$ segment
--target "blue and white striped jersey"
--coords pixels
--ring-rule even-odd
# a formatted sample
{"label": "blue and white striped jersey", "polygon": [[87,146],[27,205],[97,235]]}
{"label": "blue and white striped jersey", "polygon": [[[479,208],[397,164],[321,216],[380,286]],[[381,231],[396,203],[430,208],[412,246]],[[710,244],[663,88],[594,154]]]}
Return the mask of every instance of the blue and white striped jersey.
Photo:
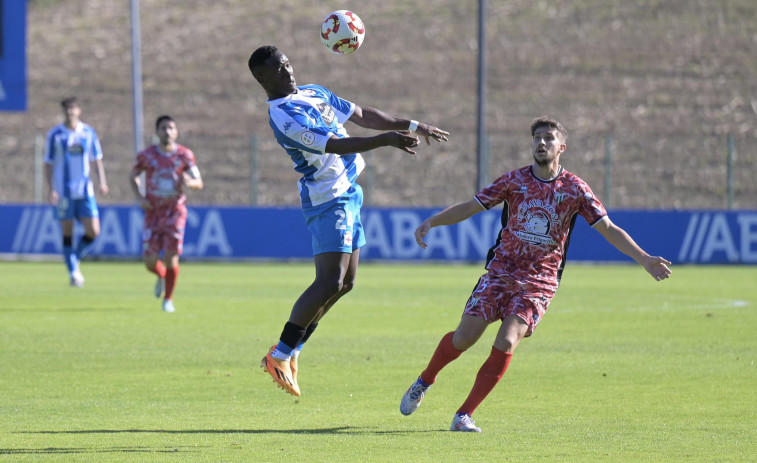
{"label": "blue and white striped jersey", "polygon": [[45,163],[53,165],[53,188],[61,198],[74,199],[82,199],[95,196],[90,176],[90,163],[102,158],[102,149],[96,133],[93,128],[80,121],[72,131],[64,124],[60,124],[48,131],[44,157]]}
{"label": "blue and white striped jersey", "polygon": [[298,182],[302,207],[309,207],[322,204],[337,198],[351,187],[366,164],[359,152],[342,156],[325,152],[327,142],[332,133],[341,138],[349,137],[343,125],[351,116],[355,108],[354,104],[340,98],[324,87],[317,85],[298,86],[298,92],[276,100],[268,101],[270,124],[278,142],[292,158],[295,171],[303,175]]}

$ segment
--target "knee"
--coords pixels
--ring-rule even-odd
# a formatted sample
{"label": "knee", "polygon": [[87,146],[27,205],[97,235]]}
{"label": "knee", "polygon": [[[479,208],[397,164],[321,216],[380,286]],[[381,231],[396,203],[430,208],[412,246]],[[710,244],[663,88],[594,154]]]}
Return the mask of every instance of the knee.
{"label": "knee", "polygon": [[157,258],[155,258],[151,256],[143,256],[143,262],[148,270],[153,270],[156,268],[157,262]]}
{"label": "knee", "polygon": [[349,292],[353,289],[355,284],[354,280],[348,280],[342,282],[341,288],[340,290],[341,294],[345,294]]}
{"label": "knee", "polygon": [[343,281],[338,278],[322,278],[315,281],[314,285],[313,285],[324,298],[329,298],[333,296],[341,291],[344,285]]}
{"label": "knee", "polygon": [[453,333],[452,341],[452,345],[456,350],[461,351],[465,351],[469,349],[477,341],[478,337],[472,338],[467,336],[463,333],[457,331]]}
{"label": "knee", "polygon": [[507,353],[513,353],[520,341],[522,337],[516,334],[513,335],[498,337],[494,340],[493,347],[497,348],[497,349]]}
{"label": "knee", "polygon": [[328,297],[341,296],[349,292],[353,289],[354,285],[354,280],[334,279],[326,283],[323,287],[325,291],[328,295]]}
{"label": "knee", "polygon": [[513,353],[518,343],[512,340],[508,339],[500,339],[495,341],[493,347],[497,348],[497,349],[507,353]]}
{"label": "knee", "polygon": [[90,225],[92,226],[85,227],[85,231],[84,235],[93,240],[99,236],[101,231],[100,228],[99,224],[95,225],[95,224]]}

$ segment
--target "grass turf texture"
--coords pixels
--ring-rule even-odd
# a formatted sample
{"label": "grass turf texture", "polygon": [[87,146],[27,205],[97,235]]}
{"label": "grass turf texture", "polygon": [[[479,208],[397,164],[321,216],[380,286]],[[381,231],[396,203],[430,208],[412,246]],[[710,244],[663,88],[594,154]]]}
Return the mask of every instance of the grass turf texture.
{"label": "grass turf texture", "polygon": [[362,265],[355,290],[343,299],[322,323],[300,357],[300,399],[284,394],[257,366],[266,349],[276,341],[294,300],[313,278],[312,264],[223,264],[183,263],[175,298],[177,313],[165,314],[152,294],[154,279],[137,263],[84,263],[85,289],[69,288],[62,263],[0,262],[0,461],[238,461],[347,462],[536,461],[754,461],[757,414],[757,342],[757,267],[677,267],[671,280],[658,284],[638,266],[568,266],[562,287],[534,336],[520,344],[507,374],[473,417],[484,432],[476,435],[447,432],[453,414],[469,391],[476,373],[488,354],[496,329],[491,327],[475,347],[444,369],[419,410],[408,418],[398,412],[400,397],[425,366],[442,335],[455,328],[468,295],[483,270],[480,266]]}

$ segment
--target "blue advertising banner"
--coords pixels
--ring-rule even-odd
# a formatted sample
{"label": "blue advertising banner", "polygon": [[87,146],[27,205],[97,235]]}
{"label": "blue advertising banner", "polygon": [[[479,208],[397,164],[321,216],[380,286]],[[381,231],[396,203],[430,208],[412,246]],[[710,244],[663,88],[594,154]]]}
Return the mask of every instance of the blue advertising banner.
{"label": "blue advertising banner", "polygon": [[0,0],[0,111],[25,111],[27,107],[26,74],[26,7],[27,1],[13,0]]}
{"label": "blue advertising banner", "polygon": [[[647,252],[663,256],[676,263],[707,264],[757,264],[757,211],[618,211],[609,213],[612,220],[627,231]],[[185,238],[184,257],[200,259],[309,259],[311,255],[311,239],[300,208],[190,207]],[[432,229],[426,239],[429,248],[423,250],[415,243],[414,230],[426,218],[438,210],[427,208],[365,208],[361,214],[368,244],[361,250],[361,260],[416,261],[463,261],[483,263],[501,228],[499,210],[485,211],[460,224]],[[61,250],[60,226],[50,205],[0,205],[0,253],[7,256],[58,254]],[[121,258],[138,258],[141,254],[143,215],[139,208],[132,206],[101,206],[101,235],[96,241],[92,252],[93,256]],[[579,218],[572,236],[567,260],[608,262],[631,261]]]}

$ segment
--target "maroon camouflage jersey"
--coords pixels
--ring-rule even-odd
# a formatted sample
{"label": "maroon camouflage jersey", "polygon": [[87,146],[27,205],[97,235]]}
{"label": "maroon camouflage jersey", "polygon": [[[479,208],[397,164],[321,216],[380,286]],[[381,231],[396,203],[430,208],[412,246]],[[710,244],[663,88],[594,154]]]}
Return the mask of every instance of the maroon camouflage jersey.
{"label": "maroon camouflage jersey", "polygon": [[174,234],[179,233],[183,236],[187,213],[185,204],[186,196],[183,190],[183,173],[191,169],[196,165],[193,151],[179,144],[172,153],[164,153],[159,150],[157,145],[153,145],[138,154],[132,172],[133,177],[144,171],[146,175],[146,198],[152,207],[145,212],[145,228],[155,231]]}
{"label": "maroon camouflage jersey", "polygon": [[507,173],[479,192],[475,197],[487,210],[504,201],[502,217],[502,228],[496,243],[489,251],[486,268],[493,274],[505,275],[517,282],[546,290],[555,291],[559,285],[571,234],[578,214],[592,226],[607,214],[605,208],[595,196],[588,184],[578,177],[562,169],[554,179],[541,180],[533,174],[531,165]]}

